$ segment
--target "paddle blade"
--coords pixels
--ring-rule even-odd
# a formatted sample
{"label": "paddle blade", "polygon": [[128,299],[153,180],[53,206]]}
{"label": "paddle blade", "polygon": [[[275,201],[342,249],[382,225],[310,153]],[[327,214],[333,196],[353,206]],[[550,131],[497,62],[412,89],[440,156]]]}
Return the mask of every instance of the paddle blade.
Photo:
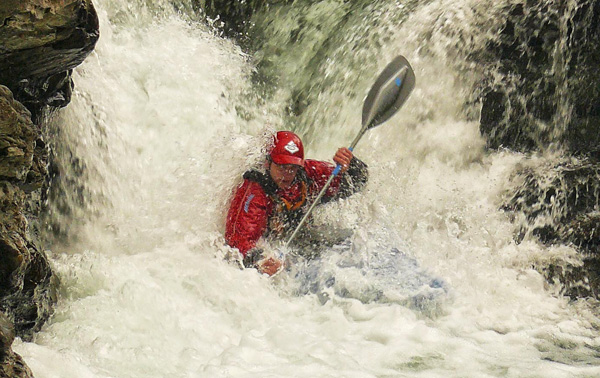
{"label": "paddle blade", "polygon": [[400,55],[395,58],[381,73],[366,97],[363,107],[362,118],[362,124],[363,128],[370,129],[384,122],[393,116],[402,106],[412,91],[415,85],[415,74],[407,59]]}

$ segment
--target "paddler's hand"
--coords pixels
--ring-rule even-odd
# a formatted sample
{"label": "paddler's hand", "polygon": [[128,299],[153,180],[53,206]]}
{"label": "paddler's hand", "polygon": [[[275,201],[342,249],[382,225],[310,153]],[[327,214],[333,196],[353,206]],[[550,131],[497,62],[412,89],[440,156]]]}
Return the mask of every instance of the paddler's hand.
{"label": "paddler's hand", "polygon": [[353,156],[353,154],[349,149],[345,147],[340,147],[337,151],[333,158],[333,159],[335,163],[340,165],[341,166],[340,173],[345,173],[348,169]]}
{"label": "paddler's hand", "polygon": [[282,261],[273,257],[269,257],[261,260],[257,263],[257,268],[259,272],[271,276],[278,272],[281,268],[283,264]]}

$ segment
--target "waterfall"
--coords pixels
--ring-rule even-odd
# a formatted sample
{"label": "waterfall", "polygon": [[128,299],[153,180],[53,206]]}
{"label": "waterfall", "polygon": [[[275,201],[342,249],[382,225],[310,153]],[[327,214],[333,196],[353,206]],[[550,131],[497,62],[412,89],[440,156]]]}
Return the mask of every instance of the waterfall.
{"label": "waterfall", "polygon": [[[538,267],[558,262],[583,263],[575,248],[561,244],[547,245],[532,237],[515,239],[520,225],[502,209],[518,183],[511,180],[520,168],[553,158],[552,151],[533,156],[508,150],[489,150],[479,128],[481,83],[502,83],[502,70],[475,65],[475,57],[489,58],[483,48],[498,40],[508,12],[523,1],[299,1],[276,4],[255,11],[251,53],[206,24],[195,1],[132,1],[96,0],[101,36],[94,52],[74,73],[75,88],[71,104],[56,114],[51,125],[56,168],[49,202],[46,235],[50,258],[61,281],[60,298],[54,315],[32,342],[17,341],[13,346],[39,378],[52,377],[423,377],[506,376],[582,377],[598,375],[599,319],[594,300],[571,301],[561,295],[561,286],[548,283]],[[418,85],[400,112],[384,124],[368,132],[354,152],[369,165],[370,180],[364,192],[318,209],[316,221],[354,230],[352,253],[375,259],[361,246],[392,244],[432,275],[442,278],[450,292],[433,313],[392,300],[381,301],[330,291],[328,301],[312,293],[297,295],[293,277],[266,278],[252,269],[243,270],[223,258],[233,251],[224,244],[224,221],[231,194],[245,170],[262,162],[266,138],[274,129],[293,129],[304,138],[307,157],[330,160],[337,147],[348,145],[360,127],[361,102],[381,69],[398,53],[407,57],[415,70]],[[367,292],[373,283],[359,275],[346,277],[347,270],[334,268],[333,274]],[[392,276],[378,283],[401,283],[406,277]]]}

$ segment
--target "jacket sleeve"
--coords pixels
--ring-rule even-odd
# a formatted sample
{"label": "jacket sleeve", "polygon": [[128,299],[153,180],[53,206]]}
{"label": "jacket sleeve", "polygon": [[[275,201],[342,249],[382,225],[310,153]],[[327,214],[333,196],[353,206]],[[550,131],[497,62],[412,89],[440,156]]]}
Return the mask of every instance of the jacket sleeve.
{"label": "jacket sleeve", "polygon": [[[321,202],[325,203],[333,199],[345,198],[363,189],[368,180],[368,174],[367,165],[358,159],[353,157],[347,171],[343,174],[339,175],[334,179],[322,198]],[[316,194],[323,188],[335,168],[333,164],[325,162],[312,160],[306,160],[306,164],[305,169],[308,176],[312,181],[311,193]]]}
{"label": "jacket sleeve", "polygon": [[365,187],[368,180],[368,168],[366,164],[357,158],[353,157],[350,163],[348,170],[342,175],[341,180],[336,198],[345,198],[355,193],[360,191]]}
{"label": "jacket sleeve", "polygon": [[240,252],[245,257],[249,250],[255,247],[257,242],[267,229],[268,219],[271,208],[270,200],[258,183],[245,180],[243,184],[237,189],[230,206],[227,218],[225,238],[228,245],[232,247],[237,248]]}

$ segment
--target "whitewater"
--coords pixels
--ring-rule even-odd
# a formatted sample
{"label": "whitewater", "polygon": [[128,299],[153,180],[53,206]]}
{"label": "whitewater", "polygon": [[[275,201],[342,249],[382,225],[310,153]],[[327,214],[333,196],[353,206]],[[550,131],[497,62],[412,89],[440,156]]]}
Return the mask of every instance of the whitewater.
{"label": "whitewater", "polygon": [[[223,377],[600,377],[600,321],[594,300],[569,301],[532,266],[555,261],[578,262],[575,252],[566,246],[546,247],[534,240],[514,241],[516,225],[499,209],[515,168],[541,160],[506,151],[489,153],[475,121],[461,111],[470,85],[446,61],[419,54],[419,40],[436,12],[456,7],[452,17],[467,22],[476,1],[433,1],[408,16],[389,41],[387,52],[370,58],[375,71],[354,78],[342,59],[332,59],[332,71],[346,70],[348,79],[323,92],[308,111],[315,124],[289,125],[276,99],[285,97],[285,84],[272,102],[258,102],[250,78],[255,69],[252,57],[203,22],[196,22],[160,2],[96,0],[101,36],[94,52],[74,72],[75,91],[70,105],[53,116],[50,127],[61,138],[51,141],[59,159],[80,158],[85,170],[62,172],[83,187],[84,199],[66,191],[62,196],[76,210],[68,216],[55,212],[54,218],[71,236],[66,240],[48,240],[48,254],[61,281],[59,301],[55,313],[31,343],[17,340],[13,346],[38,378]],[[317,221],[353,229],[356,245],[384,239],[413,257],[423,269],[442,279],[450,290],[433,308],[416,308],[394,300],[366,300],[359,295],[369,283],[353,279],[358,295],[340,295],[330,290],[326,301],[316,294],[296,295],[292,277],[267,278],[250,269],[243,270],[225,258],[232,253],[223,236],[228,201],[243,172],[261,162],[267,137],[273,130],[292,129],[303,135],[307,157],[330,160],[337,147],[348,145],[360,127],[360,104],[378,73],[397,54],[406,55],[415,70],[418,85],[400,112],[385,124],[367,133],[354,152],[369,165],[370,180],[365,191],[341,202],[325,206],[316,213]],[[428,47],[451,60],[441,31],[437,43]]]}

